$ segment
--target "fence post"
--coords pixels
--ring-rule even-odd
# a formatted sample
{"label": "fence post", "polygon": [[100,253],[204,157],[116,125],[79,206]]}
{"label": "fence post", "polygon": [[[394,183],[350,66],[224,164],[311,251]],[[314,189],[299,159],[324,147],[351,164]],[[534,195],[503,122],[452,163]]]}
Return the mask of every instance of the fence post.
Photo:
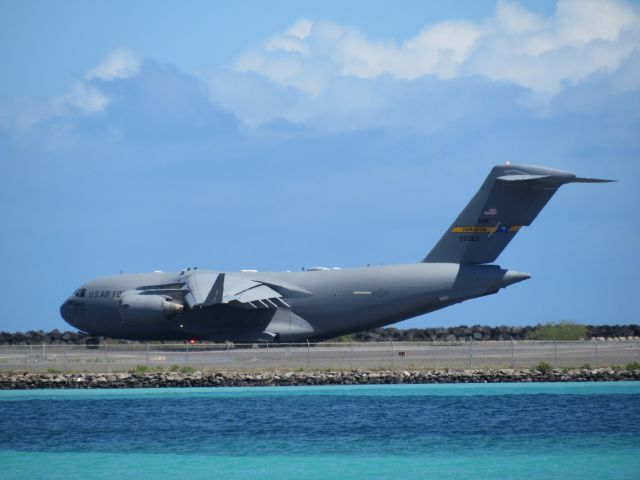
{"label": "fence post", "polygon": [[472,348],[473,342],[473,338],[471,335],[469,338],[469,368],[472,369],[473,361],[473,346]]}
{"label": "fence post", "polygon": [[25,373],[27,370],[27,345],[25,342],[24,347],[24,367]]}
{"label": "fence post", "polygon": [[45,362],[46,364],[46,351],[44,342],[43,341],[42,348],[42,362]]}
{"label": "fence post", "polygon": [[69,347],[69,346],[65,344],[63,351],[63,355],[64,363],[63,371],[66,372],[67,370],[67,351]]}
{"label": "fence post", "polygon": [[558,369],[557,358],[557,344],[555,339],[553,340],[554,348],[554,368]]}
{"label": "fence post", "polygon": [[514,346],[514,341],[512,336],[511,338],[511,368],[514,369],[515,369],[515,363]]}
{"label": "fence post", "polygon": [[392,370],[396,369],[395,368],[395,354],[393,341],[394,340],[390,339],[391,346],[391,350],[392,362],[391,361]]}
{"label": "fence post", "polygon": [[433,356],[434,366],[434,370],[436,370],[438,369],[437,360],[437,349],[434,342],[432,346],[433,350]]}
{"label": "fence post", "polygon": [[146,343],[146,366],[148,369],[149,365],[149,345],[150,344]]}
{"label": "fence post", "polygon": [[189,365],[189,344],[188,340],[185,344],[186,348],[186,365]]}
{"label": "fence post", "polygon": [[637,359],[639,363],[640,361],[640,340],[638,341],[637,342]]}
{"label": "fence post", "polygon": [[350,344],[350,365],[352,372],[353,370],[353,345],[351,337],[349,340]]}
{"label": "fence post", "polygon": [[306,339],[307,345],[307,369],[310,369],[310,343],[308,338]]}
{"label": "fence post", "polygon": [[598,366],[598,340],[596,336],[595,338],[595,367],[597,370]]}

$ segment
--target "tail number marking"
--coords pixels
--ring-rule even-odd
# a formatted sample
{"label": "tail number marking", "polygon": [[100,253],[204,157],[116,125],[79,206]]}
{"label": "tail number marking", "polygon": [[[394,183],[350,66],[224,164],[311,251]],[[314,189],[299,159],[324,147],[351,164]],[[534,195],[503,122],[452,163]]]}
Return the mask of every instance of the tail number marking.
{"label": "tail number marking", "polygon": [[462,242],[478,242],[479,240],[479,236],[477,235],[460,235],[459,240]]}

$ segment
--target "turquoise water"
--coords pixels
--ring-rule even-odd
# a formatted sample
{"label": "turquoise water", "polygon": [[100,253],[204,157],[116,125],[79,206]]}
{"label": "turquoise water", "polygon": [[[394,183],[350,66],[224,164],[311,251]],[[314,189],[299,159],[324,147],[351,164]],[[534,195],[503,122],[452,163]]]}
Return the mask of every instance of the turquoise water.
{"label": "turquoise water", "polygon": [[516,479],[579,478],[640,478],[640,382],[616,382],[608,383],[428,385],[167,389],[0,391],[0,478],[220,478],[397,479],[511,478]]}

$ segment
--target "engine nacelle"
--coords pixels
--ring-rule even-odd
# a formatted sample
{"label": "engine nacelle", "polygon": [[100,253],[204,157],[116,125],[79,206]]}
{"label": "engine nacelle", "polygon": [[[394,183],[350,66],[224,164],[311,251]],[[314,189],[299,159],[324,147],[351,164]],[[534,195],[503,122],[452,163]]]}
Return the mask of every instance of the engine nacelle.
{"label": "engine nacelle", "polygon": [[161,295],[147,295],[135,293],[124,294],[122,298],[120,307],[121,317],[124,322],[148,322],[161,321],[182,313],[184,306],[169,297]]}

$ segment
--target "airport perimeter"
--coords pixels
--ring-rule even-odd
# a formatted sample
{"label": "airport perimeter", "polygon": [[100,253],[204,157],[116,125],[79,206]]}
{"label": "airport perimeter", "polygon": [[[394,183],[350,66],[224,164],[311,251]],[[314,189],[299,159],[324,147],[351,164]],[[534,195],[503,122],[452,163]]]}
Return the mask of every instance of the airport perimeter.
{"label": "airport perimeter", "polygon": [[382,342],[378,343],[362,342],[284,344],[201,344],[178,343],[174,344],[30,345],[14,345],[0,346],[0,372],[123,372],[141,367],[162,370],[191,368],[203,371],[301,370],[410,369],[463,369],[530,368],[544,361],[555,368],[599,368],[625,365],[631,362],[640,362],[640,340],[625,340],[593,341],[561,341],[411,342]]}

